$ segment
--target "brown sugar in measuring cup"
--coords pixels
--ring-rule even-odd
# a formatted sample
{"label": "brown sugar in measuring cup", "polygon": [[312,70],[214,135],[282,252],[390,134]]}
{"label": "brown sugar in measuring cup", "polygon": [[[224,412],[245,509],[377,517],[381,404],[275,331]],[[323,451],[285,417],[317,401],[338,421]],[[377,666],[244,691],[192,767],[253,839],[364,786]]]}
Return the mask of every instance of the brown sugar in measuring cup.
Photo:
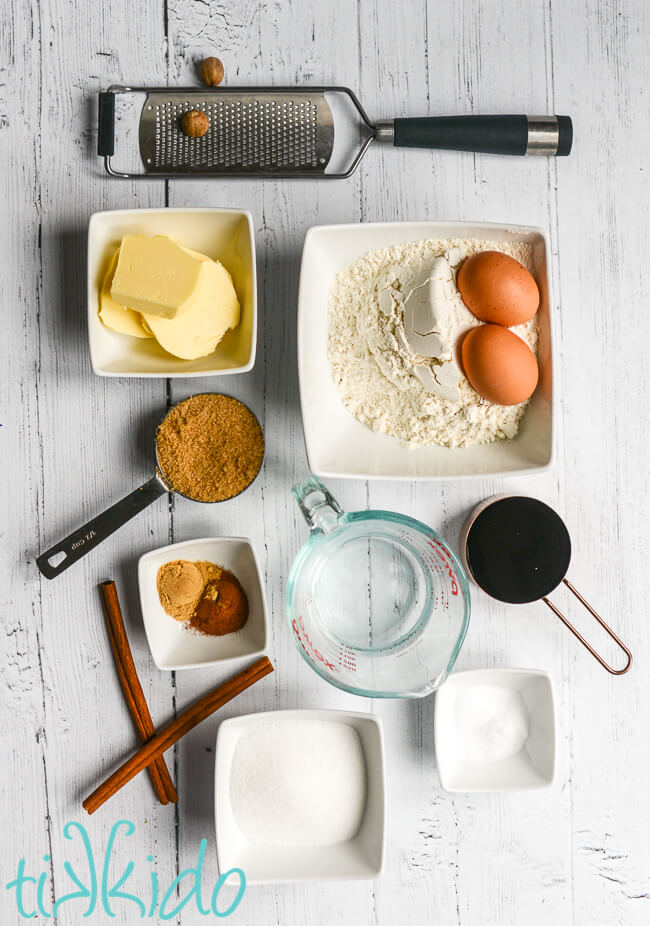
{"label": "brown sugar in measuring cup", "polygon": [[156,437],[158,465],[164,480],[172,489],[196,501],[207,502],[223,501],[239,494],[253,481],[261,466],[264,454],[264,440],[261,428],[256,418],[240,400],[220,394],[206,393],[193,396],[173,407],[158,428]]}
{"label": "brown sugar in measuring cup", "polygon": [[37,567],[46,578],[54,579],[160,496],[174,491],[192,500],[209,503],[228,500],[241,493],[253,482],[262,465],[265,447],[262,429],[254,414],[240,401],[232,397],[216,393],[203,393],[191,397],[172,407],[156,431],[156,473],[144,484],[56,544],[36,559]]}

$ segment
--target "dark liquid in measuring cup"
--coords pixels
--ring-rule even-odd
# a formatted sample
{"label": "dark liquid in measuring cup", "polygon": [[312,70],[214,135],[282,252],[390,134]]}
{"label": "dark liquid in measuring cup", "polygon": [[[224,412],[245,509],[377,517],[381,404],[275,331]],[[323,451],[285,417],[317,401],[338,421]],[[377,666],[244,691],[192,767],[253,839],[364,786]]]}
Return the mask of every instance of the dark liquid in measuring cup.
{"label": "dark liquid in measuring cup", "polygon": [[562,580],[568,570],[571,554],[571,546],[568,532],[561,518],[545,503],[529,497],[513,496],[495,500],[478,515],[471,526],[467,537],[465,553],[468,567],[475,581],[486,593],[499,600],[512,603],[527,603],[547,596]]}

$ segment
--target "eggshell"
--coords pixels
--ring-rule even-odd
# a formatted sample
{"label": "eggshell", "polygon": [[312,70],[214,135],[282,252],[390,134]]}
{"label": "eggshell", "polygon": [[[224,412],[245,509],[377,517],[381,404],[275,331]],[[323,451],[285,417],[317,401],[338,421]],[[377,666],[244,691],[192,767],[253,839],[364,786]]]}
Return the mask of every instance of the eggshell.
{"label": "eggshell", "polygon": [[509,327],[521,324],[532,318],[539,306],[539,291],[533,275],[514,258],[496,251],[482,251],[467,257],[458,270],[456,282],[463,301],[470,312],[483,321]]}
{"label": "eggshell", "polygon": [[530,397],[536,388],[538,377],[538,365],[534,354],[525,342],[510,330],[499,325],[485,324],[472,329],[464,338],[461,351],[463,368],[468,380],[479,395],[495,404],[507,406],[521,403]]}

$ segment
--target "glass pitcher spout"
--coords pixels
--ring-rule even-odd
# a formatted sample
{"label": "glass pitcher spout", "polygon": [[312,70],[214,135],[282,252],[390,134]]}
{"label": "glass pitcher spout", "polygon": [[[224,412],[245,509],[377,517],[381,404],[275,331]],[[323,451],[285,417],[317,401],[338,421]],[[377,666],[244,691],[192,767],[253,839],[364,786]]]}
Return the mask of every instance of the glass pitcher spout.
{"label": "glass pitcher spout", "polygon": [[335,528],[343,511],[326,487],[318,477],[310,475],[307,479],[293,486],[292,491],[304,517],[312,532],[317,531],[325,533]]}

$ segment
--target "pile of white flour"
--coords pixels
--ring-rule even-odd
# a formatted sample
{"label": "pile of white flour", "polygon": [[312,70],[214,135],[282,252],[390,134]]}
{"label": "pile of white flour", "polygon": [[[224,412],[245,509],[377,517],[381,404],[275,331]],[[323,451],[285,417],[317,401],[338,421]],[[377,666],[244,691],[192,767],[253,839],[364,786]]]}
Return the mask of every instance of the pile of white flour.
{"label": "pile of white flour", "polygon": [[[398,319],[395,314],[387,315],[380,305],[380,293],[388,288],[404,291],[436,257],[448,255],[454,272],[467,255],[483,250],[495,250],[510,255],[532,272],[532,247],[521,242],[492,242],[473,239],[444,239],[412,242],[368,253],[346,265],[335,277],[329,296],[329,333],[328,352],[332,375],[346,408],[360,421],[374,431],[391,435],[413,448],[433,444],[456,447],[515,437],[528,402],[513,406],[495,405],[480,397],[462,374],[458,385],[460,398],[457,403],[426,390],[405,359],[396,334]],[[512,329],[537,353],[537,329],[534,316],[528,323]],[[465,330],[481,323],[463,307],[462,325]]]}

